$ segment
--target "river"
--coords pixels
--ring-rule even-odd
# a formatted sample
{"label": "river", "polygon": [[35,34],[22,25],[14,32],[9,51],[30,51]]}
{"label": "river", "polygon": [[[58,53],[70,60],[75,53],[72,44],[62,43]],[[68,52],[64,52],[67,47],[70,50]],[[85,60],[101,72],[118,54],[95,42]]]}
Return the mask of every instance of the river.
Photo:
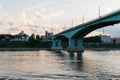
{"label": "river", "polygon": [[39,51],[0,51],[0,80],[120,80],[120,50],[99,51],[95,51],[87,50],[85,52],[81,53],[69,53],[65,51],[60,51],[62,52],[56,51],[57,52],[41,50]]}

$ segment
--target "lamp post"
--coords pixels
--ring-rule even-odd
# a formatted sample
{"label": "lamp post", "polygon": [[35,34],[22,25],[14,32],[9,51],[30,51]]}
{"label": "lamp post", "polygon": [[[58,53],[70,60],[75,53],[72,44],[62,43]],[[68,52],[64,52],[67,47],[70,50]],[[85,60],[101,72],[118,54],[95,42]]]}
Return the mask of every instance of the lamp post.
{"label": "lamp post", "polygon": [[72,27],[74,27],[74,21],[72,19]]}
{"label": "lamp post", "polygon": [[100,4],[98,8],[99,10],[99,18],[101,18],[101,9]]}
{"label": "lamp post", "polygon": [[[101,9],[100,0],[99,1],[99,8],[98,6],[99,10],[99,18],[101,18]],[[102,29],[103,41],[104,43],[104,26]]]}
{"label": "lamp post", "polygon": [[82,23],[84,23],[84,13],[82,16]]}

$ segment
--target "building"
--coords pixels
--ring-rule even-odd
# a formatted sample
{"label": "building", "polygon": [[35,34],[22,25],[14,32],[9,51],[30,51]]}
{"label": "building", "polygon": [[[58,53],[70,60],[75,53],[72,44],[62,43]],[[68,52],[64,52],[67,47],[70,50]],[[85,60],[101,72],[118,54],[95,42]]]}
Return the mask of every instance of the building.
{"label": "building", "polygon": [[45,31],[45,37],[46,39],[52,36],[53,36],[53,32],[49,33],[51,32]]}
{"label": "building", "polygon": [[113,38],[111,39],[112,43],[120,43],[120,38]]}
{"label": "building", "polygon": [[22,31],[16,35],[12,35],[10,39],[10,41],[28,41],[30,37]]}
{"label": "building", "polygon": [[52,36],[53,36],[53,32],[51,32],[45,31],[45,35],[42,35],[41,37],[42,41],[52,41],[49,39],[48,38]]}
{"label": "building", "polygon": [[46,39],[45,36],[42,35],[41,37],[42,39]]}
{"label": "building", "polygon": [[11,36],[11,34],[0,34],[0,40],[5,41],[9,41],[9,40]]}
{"label": "building", "polygon": [[105,35],[100,35],[101,39],[102,42],[105,43],[111,43],[111,36]]}

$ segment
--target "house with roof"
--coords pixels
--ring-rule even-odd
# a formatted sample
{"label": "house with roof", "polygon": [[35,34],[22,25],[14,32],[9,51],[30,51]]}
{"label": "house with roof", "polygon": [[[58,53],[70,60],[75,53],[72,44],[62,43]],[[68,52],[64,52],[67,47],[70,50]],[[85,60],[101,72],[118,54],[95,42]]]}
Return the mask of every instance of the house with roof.
{"label": "house with roof", "polygon": [[26,34],[25,35],[24,31],[22,31],[16,35],[12,35],[10,39],[10,41],[28,41],[30,37]]}

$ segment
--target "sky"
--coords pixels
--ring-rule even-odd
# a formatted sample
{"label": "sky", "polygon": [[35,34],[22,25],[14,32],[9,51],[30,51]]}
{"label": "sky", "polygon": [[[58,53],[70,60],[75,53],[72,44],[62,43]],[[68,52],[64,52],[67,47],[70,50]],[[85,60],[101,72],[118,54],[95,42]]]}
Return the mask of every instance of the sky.
{"label": "sky", "polygon": [[[16,34],[20,32],[20,31],[24,31],[26,34],[31,35],[32,33],[40,35],[44,35],[45,31],[53,32],[55,34],[72,27],[83,23],[83,22],[82,18],[84,14],[84,22],[86,22],[99,17],[99,5],[100,7],[100,15],[102,16],[116,10],[120,9],[120,0],[0,0],[0,34]],[[104,34],[109,35],[113,37],[120,37],[119,32],[120,34],[120,24],[115,24],[117,25],[105,27],[104,30]],[[100,34],[102,34],[103,28],[101,29],[96,30],[88,35],[88,36],[92,36]]]}

